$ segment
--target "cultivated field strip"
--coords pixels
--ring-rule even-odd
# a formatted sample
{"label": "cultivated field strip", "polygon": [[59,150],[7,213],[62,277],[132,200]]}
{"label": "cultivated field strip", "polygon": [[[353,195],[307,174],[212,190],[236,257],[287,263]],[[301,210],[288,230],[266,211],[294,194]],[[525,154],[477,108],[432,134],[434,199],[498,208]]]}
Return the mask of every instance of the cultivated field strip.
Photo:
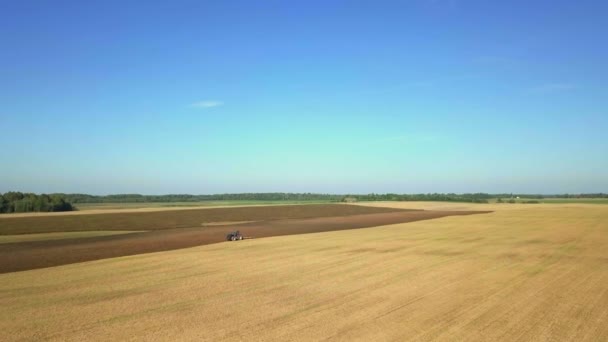
{"label": "cultivated field strip", "polygon": [[287,236],[212,245],[0,275],[0,328],[8,340],[194,340],[217,341],[249,340],[436,341],[608,341],[608,207],[593,206],[573,208],[562,207],[499,211],[483,215],[457,216],[366,229]]}
{"label": "cultivated field strip", "polygon": [[5,235],[0,235],[0,244],[15,243],[20,243],[38,241],[45,241],[69,239],[88,238],[104,236],[118,235],[122,234],[141,233],[138,231],[85,231],[81,232],[67,232],[51,233],[29,234]]}
{"label": "cultivated field strip", "polygon": [[378,208],[339,204],[259,206],[228,208],[205,208],[182,210],[172,210],[145,212],[127,212],[81,215],[11,217],[11,215],[0,216],[0,235],[82,231],[97,231],[120,230],[131,231],[138,230],[145,231],[200,227],[207,223],[231,221],[254,221],[315,218],[356,215],[402,211],[411,211],[410,209],[396,208]]}
{"label": "cultivated field strip", "polygon": [[[238,229],[247,236],[256,238],[361,228],[430,219],[447,216],[476,214],[481,212],[424,211],[420,210],[412,211],[401,210],[393,212],[318,218],[260,221],[230,225],[208,226],[189,228],[168,229],[122,234],[73,237],[77,233],[97,233],[95,231],[37,234],[22,234],[24,238],[31,236],[35,237],[65,234],[72,238],[59,239],[55,236],[48,240],[33,239],[9,244],[0,244],[0,273],[12,272],[122,256],[163,251],[221,242],[225,241],[227,232]],[[181,212],[177,212],[174,219],[179,221]],[[18,236],[11,235],[14,241]]]}

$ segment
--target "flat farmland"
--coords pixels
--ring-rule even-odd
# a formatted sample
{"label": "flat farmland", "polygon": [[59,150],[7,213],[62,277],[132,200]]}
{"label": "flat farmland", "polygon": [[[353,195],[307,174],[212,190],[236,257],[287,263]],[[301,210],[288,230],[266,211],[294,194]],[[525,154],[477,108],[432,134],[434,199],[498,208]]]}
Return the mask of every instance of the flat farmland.
{"label": "flat farmland", "polygon": [[0,326],[4,340],[195,340],[218,341],[248,340],[439,341],[604,341],[608,339],[608,255],[608,206],[588,205],[575,206],[555,204],[539,206],[472,206],[465,208],[496,209],[487,214],[454,216],[362,229],[273,237],[129,256],[19,272],[0,274]]}
{"label": "flat farmland", "polygon": [[85,238],[105,236],[123,234],[138,233],[138,231],[78,231],[74,232],[64,232],[32,234],[1,235],[0,236],[0,244],[39,241],[44,241],[66,239]]}
{"label": "flat farmland", "polygon": [[[383,225],[429,219],[453,215],[464,215],[482,213],[475,211],[465,211],[459,212],[410,210],[341,205],[326,205],[310,206],[299,206],[207,209],[200,210],[110,214],[96,215],[23,217],[0,220],[0,226],[4,225],[4,231],[36,234],[4,235],[5,239],[13,243],[0,244],[0,273],[13,272],[93,260],[169,250],[222,242],[229,231],[238,229],[247,236],[254,238],[372,227]],[[45,230],[52,233],[37,233]]]}
{"label": "flat farmland", "polygon": [[77,210],[83,211],[118,210],[144,209],[159,208],[185,208],[208,207],[226,207],[255,206],[260,205],[264,206],[273,205],[288,205],[311,204],[327,204],[332,202],[328,200],[244,200],[210,200],[206,201],[167,202],[152,202],[130,203],[76,203]]}
{"label": "flat farmland", "polygon": [[209,223],[220,222],[265,221],[269,220],[314,218],[376,213],[384,213],[408,210],[403,208],[367,207],[337,204],[312,204],[305,205],[259,206],[229,208],[169,209],[165,208],[161,210],[128,212],[113,211],[105,213],[81,214],[77,212],[67,212],[67,214],[56,215],[45,213],[29,213],[25,215],[16,214],[0,215],[0,235],[81,231],[142,230],[147,231],[199,227]]}

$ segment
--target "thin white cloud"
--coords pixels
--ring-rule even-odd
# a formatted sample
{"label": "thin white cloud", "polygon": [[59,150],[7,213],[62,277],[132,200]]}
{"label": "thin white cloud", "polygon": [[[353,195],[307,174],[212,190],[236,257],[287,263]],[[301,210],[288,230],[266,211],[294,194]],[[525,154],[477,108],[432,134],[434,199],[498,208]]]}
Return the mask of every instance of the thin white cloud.
{"label": "thin white cloud", "polygon": [[547,93],[560,92],[564,91],[573,90],[579,88],[578,85],[570,83],[547,83],[532,87],[527,90],[532,93]]}
{"label": "thin white cloud", "polygon": [[204,100],[206,101],[202,101],[196,102],[191,104],[190,107],[199,108],[211,108],[215,107],[222,106],[224,103],[220,101],[210,100]]}

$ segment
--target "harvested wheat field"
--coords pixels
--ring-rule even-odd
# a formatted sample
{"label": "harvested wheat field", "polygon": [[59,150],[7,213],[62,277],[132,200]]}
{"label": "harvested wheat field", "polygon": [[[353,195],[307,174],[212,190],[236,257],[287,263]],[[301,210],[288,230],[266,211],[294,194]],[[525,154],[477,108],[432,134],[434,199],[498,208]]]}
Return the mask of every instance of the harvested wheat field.
{"label": "harvested wheat field", "polygon": [[[191,247],[225,241],[227,232],[239,229],[249,237],[256,238],[361,228],[430,219],[448,216],[487,213],[483,211],[433,211],[380,208],[340,205],[303,205],[299,206],[234,208],[228,210],[220,209],[207,209],[188,211],[167,211],[161,216],[156,213],[109,214],[84,216],[23,217],[0,221],[0,273],[5,273],[101,259]],[[260,221],[229,221],[225,224],[214,225],[213,218],[231,217],[255,218]],[[118,230],[136,227],[151,229],[147,231]],[[14,235],[1,235],[6,231],[26,233]],[[32,231],[50,231],[54,233],[28,233]],[[1,244],[3,240],[12,243]],[[62,229],[66,232],[55,232]]]}
{"label": "harvested wheat field", "polygon": [[318,340],[405,341],[599,341],[608,339],[608,206],[553,206],[495,207],[495,212],[479,215],[453,216],[373,228],[265,238],[109,259],[0,275],[0,326],[4,340],[248,340]]}

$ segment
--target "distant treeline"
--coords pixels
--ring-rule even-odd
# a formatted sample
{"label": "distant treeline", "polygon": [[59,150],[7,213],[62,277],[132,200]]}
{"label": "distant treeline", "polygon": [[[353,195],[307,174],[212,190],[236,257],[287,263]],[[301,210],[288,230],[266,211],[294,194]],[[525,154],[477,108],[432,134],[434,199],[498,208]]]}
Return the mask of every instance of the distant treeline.
{"label": "distant treeline", "polygon": [[[604,193],[590,193],[586,194],[568,194],[556,195],[546,196],[543,198],[608,198],[608,194]],[[522,197],[524,196],[523,194]],[[539,197],[542,198],[544,197]]]}
{"label": "distant treeline", "polygon": [[471,193],[461,194],[449,193],[445,194],[441,193],[415,194],[392,194],[377,194],[355,195],[349,195],[345,197],[346,200],[351,199],[355,199],[358,201],[436,201],[459,202],[488,203],[488,199],[494,198],[493,195],[482,193]]}
{"label": "distant treeline", "polygon": [[305,201],[333,201],[340,202],[345,196],[343,195],[303,193],[234,193],[232,194],[196,195],[184,194],[156,195],[125,194],[121,194],[100,196],[84,194],[60,194],[72,203],[135,203],[158,202],[190,202],[213,201]]}
{"label": "distant treeline", "polygon": [[51,195],[15,192],[8,192],[4,194],[0,194],[0,213],[12,213],[35,212],[45,212],[68,211],[74,210],[72,204],[66,200],[64,195],[58,194],[51,194]]}
{"label": "distant treeline", "polygon": [[66,194],[60,193],[39,195],[31,193],[9,192],[0,195],[0,213],[66,211],[75,210],[74,205],[81,203],[139,203],[162,202],[192,202],[215,201],[316,201],[339,202],[362,201],[437,201],[483,203],[488,203],[488,200],[496,198],[503,199],[523,198],[528,199],[559,198],[608,198],[608,194],[603,193],[542,195],[538,194],[509,194],[467,193],[463,194],[447,193],[405,194],[345,194],[285,193],[247,193],[229,194],[195,195],[183,194],[161,195],[121,194],[101,196],[84,194]]}
{"label": "distant treeline", "polygon": [[426,194],[330,194],[299,193],[239,193],[233,194],[193,195],[184,194],[164,195],[152,195],[124,194],[100,196],[81,194],[60,194],[70,202],[75,204],[80,203],[135,203],[158,202],[190,202],[213,201],[237,201],[241,200],[252,201],[317,201],[344,202],[352,200],[361,201],[445,201],[486,203],[488,199],[497,197],[494,195],[482,193],[462,194],[442,194],[438,193]]}
{"label": "distant treeline", "polygon": [[241,200],[250,201],[318,201],[341,202],[350,200],[365,201],[440,201],[486,203],[489,199],[500,198],[514,198],[518,197],[530,199],[557,198],[608,198],[608,194],[601,193],[589,194],[562,194],[550,195],[505,193],[499,194],[477,193],[467,193],[463,194],[447,193],[407,194],[327,194],[305,193],[234,193],[232,194],[196,195],[182,194],[160,195],[121,194],[101,196],[82,194],[58,194],[71,203],[134,203],[157,202],[191,202],[214,201],[237,201]]}

